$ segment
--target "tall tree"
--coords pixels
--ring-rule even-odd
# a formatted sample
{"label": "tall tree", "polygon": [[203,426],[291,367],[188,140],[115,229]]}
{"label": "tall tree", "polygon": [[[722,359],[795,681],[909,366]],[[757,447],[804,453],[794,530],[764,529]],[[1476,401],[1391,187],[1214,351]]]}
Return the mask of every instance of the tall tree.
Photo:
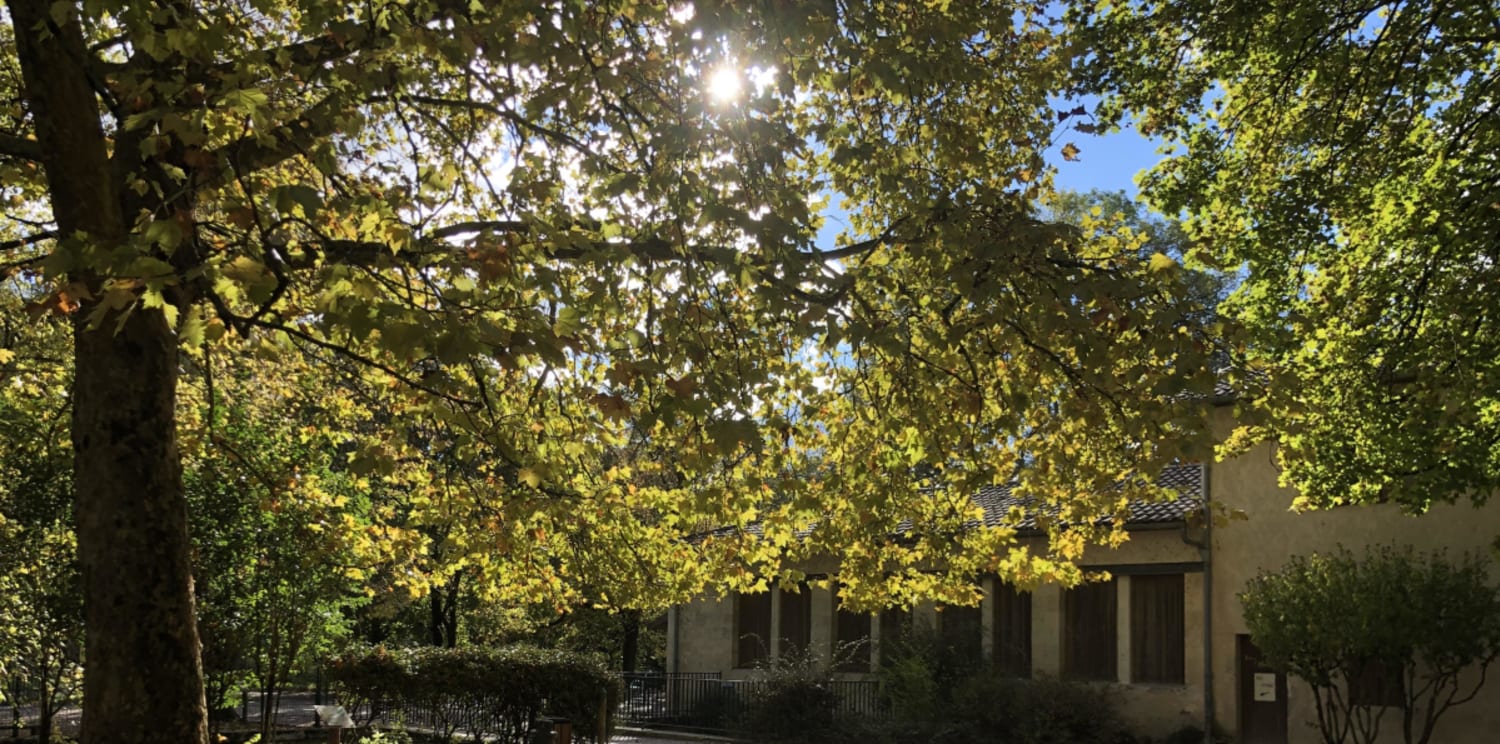
{"label": "tall tree", "polygon": [[81,679],[84,622],[71,509],[67,381],[71,371],[66,358],[67,326],[58,322],[28,323],[20,306],[41,287],[14,279],[0,283],[0,303],[11,310],[0,323],[0,679],[21,682],[38,706],[38,736],[51,737],[54,714],[65,705],[75,702]]}
{"label": "tall tree", "polygon": [[[845,555],[844,592],[863,602],[931,594],[972,601],[978,572],[1068,577],[1085,541],[1121,539],[1094,518],[1120,512],[1129,497],[1163,496],[1151,476],[1192,447],[1202,423],[1189,395],[1210,380],[1173,259],[1140,260],[1138,237],[1105,230],[1087,236],[1040,221],[1032,205],[1049,188],[1041,153],[1058,121],[1047,96],[1061,86],[1070,60],[1040,2],[549,2],[526,4],[383,0],[347,6],[309,0],[177,0],[162,2],[7,0],[0,141],[7,193],[31,221],[4,225],[9,264],[43,272],[54,289],[43,304],[74,322],[73,428],[78,545],[88,606],[84,741],[204,741],[206,728],[175,417],[181,344],[265,355],[320,354],[363,365],[371,393],[404,401],[350,456],[351,468],[405,495],[374,515],[367,548],[392,555],[439,555],[473,572],[480,595],[571,606],[583,571],[613,606],[655,606],[714,586],[751,587],[788,572],[785,561],[816,551]],[[1015,551],[1011,530],[977,525],[969,496],[977,484],[1014,480],[1054,534],[1050,552]],[[852,228],[831,248],[816,247],[820,194],[845,194]],[[672,463],[600,467],[632,435],[675,454]],[[410,463],[435,454],[480,466],[445,478]],[[639,468],[673,468],[672,486],[637,486]],[[394,583],[426,582],[431,573],[393,571]],[[699,541],[682,540],[707,525],[724,528]],[[939,557],[953,570],[937,576],[926,570]]]}
{"label": "tall tree", "polygon": [[1241,324],[1238,387],[1251,416],[1230,452],[1273,438],[1285,482],[1298,488],[1302,507],[1391,500],[1419,513],[1435,501],[1484,500],[1500,485],[1500,308],[1495,290],[1500,264],[1495,236],[1500,225],[1500,118],[1500,13],[1486,0],[1377,0],[1369,2],[1155,0],[1137,3],[1076,3],[1072,15],[1091,54],[1080,60],[1082,90],[1104,93],[1103,124],[1112,126],[1128,115],[1176,151],[1143,180],[1143,193],[1165,214],[1185,213],[1202,263],[1244,273],[1244,281],[1222,310]]}

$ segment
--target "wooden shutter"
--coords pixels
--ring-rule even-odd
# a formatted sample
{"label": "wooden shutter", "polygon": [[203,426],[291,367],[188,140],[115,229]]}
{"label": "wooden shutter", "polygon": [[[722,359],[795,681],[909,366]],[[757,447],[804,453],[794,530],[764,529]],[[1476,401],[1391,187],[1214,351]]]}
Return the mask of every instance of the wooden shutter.
{"label": "wooden shutter", "polygon": [[807,652],[811,638],[811,611],[812,605],[810,588],[803,584],[798,591],[781,590],[780,615],[780,634],[781,640],[780,655],[785,656],[799,656]]}
{"label": "wooden shutter", "polygon": [[838,661],[837,671],[848,672],[870,672],[872,650],[870,640],[872,617],[869,613],[862,613],[845,610],[840,599],[840,605],[836,613],[834,658]]}
{"label": "wooden shutter", "polygon": [[1113,681],[1118,680],[1116,610],[1117,594],[1115,581],[1082,584],[1064,593],[1064,675],[1075,679]]}
{"label": "wooden shutter", "polygon": [[736,647],[735,666],[740,667],[751,667],[768,658],[771,635],[771,593],[766,592],[751,594],[736,594]]}
{"label": "wooden shutter", "polygon": [[1133,576],[1130,581],[1131,609],[1131,638],[1132,682],[1182,684],[1185,678],[1184,578],[1182,574],[1153,576],[1149,575]]}
{"label": "wooden shutter", "polygon": [[976,660],[982,658],[982,630],[981,611],[979,607],[954,606],[945,606],[938,612],[940,637],[944,646],[959,660]]}
{"label": "wooden shutter", "polygon": [[881,665],[886,665],[904,650],[911,625],[910,612],[905,609],[893,608],[882,611],[879,616],[880,628],[879,642]]}
{"label": "wooden shutter", "polygon": [[993,636],[993,658],[996,669],[1006,675],[1028,678],[1031,674],[1032,593],[1018,591],[1014,586],[996,581],[995,586]]}

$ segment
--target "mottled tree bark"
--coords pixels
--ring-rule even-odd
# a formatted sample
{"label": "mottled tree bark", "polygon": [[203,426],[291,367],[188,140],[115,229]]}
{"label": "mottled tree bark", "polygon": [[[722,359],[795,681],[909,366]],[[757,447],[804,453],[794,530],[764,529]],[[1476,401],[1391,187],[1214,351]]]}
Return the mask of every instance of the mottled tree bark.
{"label": "mottled tree bark", "polygon": [[84,742],[206,742],[207,720],[192,599],[185,503],[175,436],[174,404],[177,373],[177,343],[160,312],[133,313],[120,331],[79,329],[75,334],[76,368],[73,427],[79,552],[86,595],[87,664],[84,700]]}
{"label": "mottled tree bark", "polygon": [[[193,606],[185,502],[174,414],[179,355],[175,335],[160,311],[137,309],[120,323],[118,316],[107,317],[97,330],[84,325],[92,307],[87,298],[75,314],[75,373],[72,434],[75,451],[75,512],[86,609],[86,635],[83,741],[131,744],[206,743],[207,722]],[[50,0],[6,0],[17,36],[17,52],[46,172],[50,200],[63,244],[105,253],[123,245],[128,227],[100,120],[100,108],[82,30],[74,17],[53,18]],[[100,277],[80,270],[67,277],[98,295]]]}

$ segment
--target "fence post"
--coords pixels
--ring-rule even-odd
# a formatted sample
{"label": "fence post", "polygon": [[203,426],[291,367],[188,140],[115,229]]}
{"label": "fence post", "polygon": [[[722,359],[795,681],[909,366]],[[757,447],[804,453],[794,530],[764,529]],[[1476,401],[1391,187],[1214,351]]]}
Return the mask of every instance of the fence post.
{"label": "fence post", "polygon": [[560,718],[553,718],[553,744],[571,744],[572,740],[572,725],[570,719]]}
{"label": "fence post", "polygon": [[598,708],[596,740],[596,744],[607,744],[608,740],[609,687],[602,687],[600,694],[600,699]]}

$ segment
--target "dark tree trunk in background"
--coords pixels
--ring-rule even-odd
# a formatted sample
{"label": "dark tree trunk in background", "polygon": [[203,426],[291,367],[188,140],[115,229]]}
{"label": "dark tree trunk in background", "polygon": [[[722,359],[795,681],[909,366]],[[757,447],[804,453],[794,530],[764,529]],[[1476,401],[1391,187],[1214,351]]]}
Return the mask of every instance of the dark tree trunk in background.
{"label": "dark tree trunk in background", "polygon": [[457,646],[458,612],[457,606],[460,590],[461,576],[455,575],[445,585],[432,588],[429,594],[430,618],[430,640],[432,646],[452,648]]}
{"label": "dark tree trunk in background", "polygon": [[[72,426],[78,551],[85,597],[86,633],[83,740],[87,744],[206,744],[207,720],[193,605],[185,499],[176,440],[175,405],[178,364],[177,339],[160,311],[138,308],[123,321],[111,314],[96,331],[82,325],[94,305],[76,288],[71,297],[85,300],[75,314],[75,372]],[[124,245],[129,226],[100,121],[99,103],[86,66],[89,57],[80,24],[72,17],[53,18],[51,0],[6,0],[17,36],[17,56],[44,160],[50,201],[65,250],[75,238],[102,257]],[[99,276],[75,271],[67,279],[101,295]],[[72,3],[59,3],[59,9],[71,13]]]}
{"label": "dark tree trunk in background", "polygon": [[621,613],[622,631],[622,662],[621,669],[625,672],[634,672],[637,668],[639,652],[639,642],[641,626],[641,615],[639,610],[629,610]]}

